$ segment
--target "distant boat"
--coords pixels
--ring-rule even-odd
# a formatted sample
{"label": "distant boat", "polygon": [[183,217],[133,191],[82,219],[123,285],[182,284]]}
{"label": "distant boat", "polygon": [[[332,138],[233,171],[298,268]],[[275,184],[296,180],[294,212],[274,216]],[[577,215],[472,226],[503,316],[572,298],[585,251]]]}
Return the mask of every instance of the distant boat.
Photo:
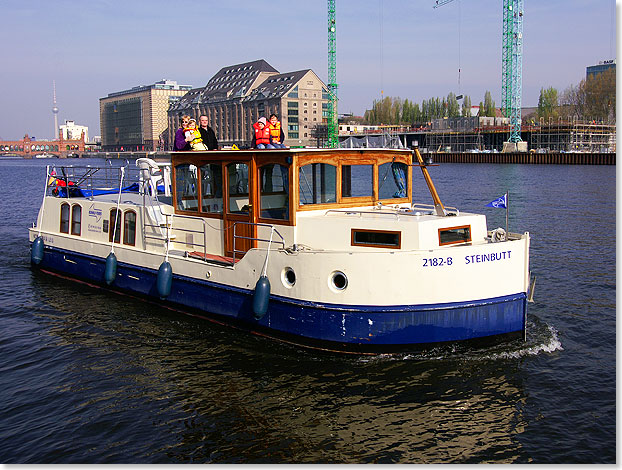
{"label": "distant boat", "polygon": [[47,153],[41,153],[43,154],[38,154],[33,157],[37,159],[48,158],[58,158],[56,155]]}

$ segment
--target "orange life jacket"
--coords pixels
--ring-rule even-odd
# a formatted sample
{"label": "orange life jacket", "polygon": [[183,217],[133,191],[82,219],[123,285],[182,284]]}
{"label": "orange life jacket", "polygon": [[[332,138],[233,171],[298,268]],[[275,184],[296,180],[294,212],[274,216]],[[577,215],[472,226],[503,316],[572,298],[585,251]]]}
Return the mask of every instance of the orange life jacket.
{"label": "orange life jacket", "polygon": [[269,128],[271,137],[274,142],[280,143],[281,135],[281,124],[279,120],[274,126],[270,122],[268,126]]}
{"label": "orange life jacket", "polygon": [[269,126],[265,125],[263,129],[259,129],[258,123],[254,123],[253,126],[255,132],[256,144],[270,144],[270,131]]}

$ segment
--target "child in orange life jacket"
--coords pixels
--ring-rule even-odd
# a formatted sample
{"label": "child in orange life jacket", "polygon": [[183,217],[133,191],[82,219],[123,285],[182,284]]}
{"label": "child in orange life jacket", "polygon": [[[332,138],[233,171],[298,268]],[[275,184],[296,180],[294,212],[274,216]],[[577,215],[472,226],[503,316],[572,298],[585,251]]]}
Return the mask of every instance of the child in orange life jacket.
{"label": "child in orange life jacket", "polygon": [[200,132],[196,125],[196,120],[191,118],[187,125],[184,129],[184,134],[186,138],[191,137],[194,139],[190,142],[191,150],[195,151],[208,150],[206,145],[203,143]]}
{"label": "child in orange life jacket", "polygon": [[254,133],[252,143],[252,148],[263,149],[274,149],[275,147],[270,142],[270,130],[267,124],[266,118],[262,116],[254,125],[253,123]]}
{"label": "child in orange life jacket", "polygon": [[288,148],[283,144],[284,138],[284,133],[281,127],[281,124],[276,114],[271,114],[269,127],[270,133],[270,143],[276,148]]}

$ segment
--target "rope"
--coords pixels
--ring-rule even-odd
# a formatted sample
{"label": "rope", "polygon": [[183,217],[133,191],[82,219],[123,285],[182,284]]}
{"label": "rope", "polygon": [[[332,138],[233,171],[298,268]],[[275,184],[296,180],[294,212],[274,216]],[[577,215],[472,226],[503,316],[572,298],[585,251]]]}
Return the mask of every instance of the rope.
{"label": "rope", "polygon": [[262,276],[266,276],[269,255],[272,241],[274,232],[274,226],[271,226],[271,231],[269,243],[267,249],[266,256],[263,267],[262,272]]}

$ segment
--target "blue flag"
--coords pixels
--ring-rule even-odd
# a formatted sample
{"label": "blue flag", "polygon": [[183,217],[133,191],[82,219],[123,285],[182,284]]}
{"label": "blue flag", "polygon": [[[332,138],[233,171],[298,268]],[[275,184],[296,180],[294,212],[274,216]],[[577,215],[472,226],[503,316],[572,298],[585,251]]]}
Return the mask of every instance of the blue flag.
{"label": "blue flag", "polygon": [[502,195],[504,196],[498,198],[486,205],[486,207],[502,208],[506,208],[507,210],[507,199],[506,201],[507,194]]}

